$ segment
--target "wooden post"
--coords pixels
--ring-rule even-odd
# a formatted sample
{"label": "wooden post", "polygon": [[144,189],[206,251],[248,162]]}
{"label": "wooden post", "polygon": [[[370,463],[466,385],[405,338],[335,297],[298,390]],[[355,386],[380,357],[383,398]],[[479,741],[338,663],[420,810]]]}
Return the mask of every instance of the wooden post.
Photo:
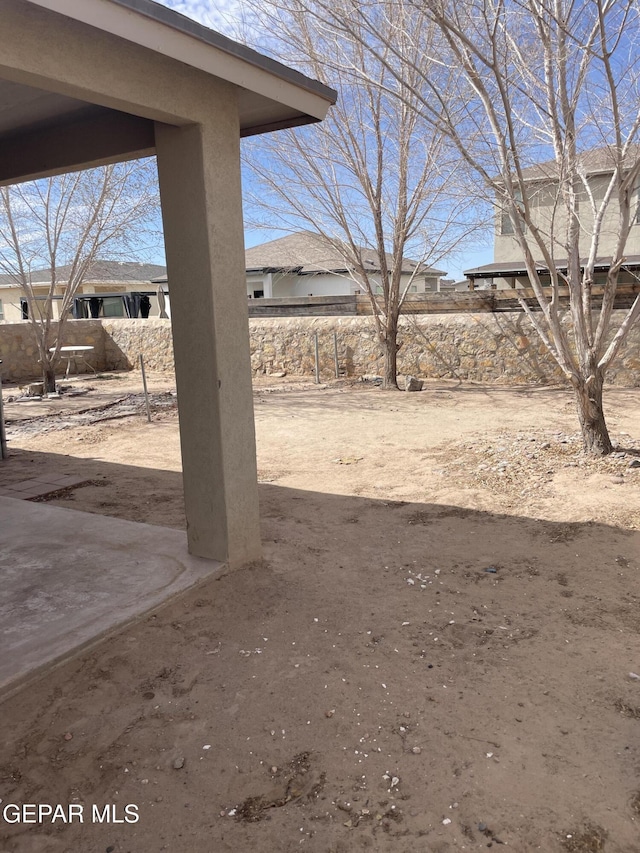
{"label": "wooden post", "polygon": [[334,331],[334,336],[333,334],[334,342],[334,352],[335,372],[335,376],[337,380],[340,375],[338,353],[338,345],[337,332]]}
{"label": "wooden post", "polygon": [[151,421],[151,415],[149,399],[147,387],[146,377],[143,359],[142,353],[139,357],[142,376],[143,386],[146,406],[147,414],[147,419],[150,424]]}
{"label": "wooden post", "polygon": [[319,333],[315,332],[314,337],[314,343],[315,365],[315,380],[316,384],[320,384],[320,378],[319,355],[319,347],[318,334]]}

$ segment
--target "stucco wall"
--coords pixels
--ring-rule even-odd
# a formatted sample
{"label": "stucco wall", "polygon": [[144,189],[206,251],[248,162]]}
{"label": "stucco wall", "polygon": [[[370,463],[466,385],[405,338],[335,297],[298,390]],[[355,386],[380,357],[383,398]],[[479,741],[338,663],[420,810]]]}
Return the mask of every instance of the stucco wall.
{"label": "stucco wall", "polygon": [[[421,377],[446,378],[508,384],[547,383],[561,381],[560,372],[545,351],[524,315],[515,313],[430,315],[402,318],[400,334],[399,371]],[[337,336],[339,365],[342,375],[355,376],[381,373],[383,358],[371,317],[293,318],[250,319],[252,370],[256,375],[284,371],[290,374],[314,375],[314,334],[318,334],[322,378],[335,376],[334,332]],[[141,352],[148,370],[173,371],[173,352],[170,321],[150,317],[146,320],[96,320],[68,321],[65,333],[65,344],[88,344],[94,346],[93,362],[98,370],[129,369],[136,366]],[[24,381],[38,377],[37,353],[29,324],[0,324],[0,352],[2,376],[6,381]],[[620,385],[640,387],[640,324],[635,327],[616,365],[609,373],[609,381]],[[616,311],[617,319],[624,314]]]}
{"label": "stucco wall", "polygon": [[[566,257],[566,250],[562,242],[562,235],[566,234],[567,226],[566,210],[561,200],[559,206],[555,185],[545,186],[533,183],[531,189],[534,221],[544,234],[549,235],[553,233],[559,236],[555,246],[555,257],[560,258]],[[620,230],[619,215],[614,197],[609,206],[601,227],[598,254],[601,258],[615,254]],[[523,254],[516,238],[511,235],[501,233],[502,211],[498,207],[495,221],[494,262],[521,261]],[[593,217],[589,208],[590,204],[585,192],[578,190],[581,222],[580,252],[583,257],[589,256],[593,227]],[[628,256],[640,254],[640,221],[636,220],[632,225],[627,242],[625,252]],[[610,175],[590,176],[589,180],[597,205],[602,201]],[[534,247],[534,255],[539,258],[539,253]],[[632,200],[632,218],[635,208]]]}
{"label": "stucco wall", "polygon": [[[247,295],[253,297],[254,292],[262,290],[265,298],[289,298],[345,295],[365,293],[348,274],[328,273],[321,273],[310,275],[299,275],[291,273],[248,273],[247,278]],[[439,275],[422,275],[414,277],[410,293],[426,293],[438,291]],[[401,290],[409,283],[410,274],[406,273],[402,275]],[[371,276],[372,287],[380,286],[380,276]]]}

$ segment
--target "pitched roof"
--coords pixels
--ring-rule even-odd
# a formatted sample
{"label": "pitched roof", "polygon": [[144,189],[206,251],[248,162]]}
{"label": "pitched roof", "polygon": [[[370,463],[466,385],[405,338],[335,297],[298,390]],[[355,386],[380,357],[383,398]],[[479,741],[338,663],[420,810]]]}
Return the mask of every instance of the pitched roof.
{"label": "pitched roof", "polygon": [[[579,162],[588,176],[602,173],[612,172],[615,162],[613,149],[610,145],[586,151],[578,155]],[[553,159],[548,161],[530,166],[523,170],[523,177],[527,180],[556,179],[558,172],[558,162]],[[640,158],[640,144],[633,144],[630,148],[625,161],[625,167],[631,169]]]}
{"label": "pitched roof", "polygon": [[[528,275],[524,259],[510,261],[496,262],[463,271],[464,275],[470,279],[500,277],[515,277]],[[640,265],[640,255],[628,255],[622,267],[637,269]],[[598,258],[595,264],[596,271],[607,271],[611,264],[611,256]],[[555,263],[556,270],[567,271],[567,259],[557,259]],[[542,273],[548,272],[548,267],[541,261],[536,261],[536,269]],[[585,258],[581,262],[583,266],[588,262]]]}
{"label": "pitched roof", "polygon": [[[95,260],[84,279],[85,282],[150,282],[152,279],[166,274],[166,266],[136,262],[124,262],[109,260]],[[41,283],[49,284],[51,280],[51,268],[32,271],[32,283]],[[65,282],[71,269],[71,265],[64,265],[56,268],[57,279],[61,283]],[[16,276],[4,274],[0,276],[0,284],[12,284],[17,282]]]}
{"label": "pitched roof", "polygon": [[[285,271],[293,271],[301,273],[330,272],[348,272],[353,266],[348,260],[349,253],[347,245],[338,240],[329,240],[319,234],[308,231],[301,231],[270,241],[246,250],[246,271]],[[364,264],[373,272],[378,271],[380,267],[378,252],[363,247],[359,247]],[[403,271],[412,272],[418,267],[421,272],[444,275],[443,271],[427,267],[409,259],[403,259]],[[386,254],[387,262],[392,267],[392,255]]]}

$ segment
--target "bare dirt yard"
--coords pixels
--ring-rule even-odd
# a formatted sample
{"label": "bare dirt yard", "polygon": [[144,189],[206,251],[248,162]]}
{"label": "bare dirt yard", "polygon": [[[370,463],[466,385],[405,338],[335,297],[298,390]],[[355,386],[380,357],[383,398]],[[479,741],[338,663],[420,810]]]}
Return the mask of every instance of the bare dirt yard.
{"label": "bare dirt yard", "polygon": [[[255,384],[255,402],[264,560],[206,582],[39,679],[1,704],[0,797],[6,803],[93,804],[115,804],[119,823],[0,824],[1,853],[156,853],[352,853],[452,853],[490,848],[551,853],[639,853],[640,841],[640,389],[611,389],[607,394],[608,420],[618,451],[606,460],[588,461],[580,453],[573,403],[566,389],[514,389],[432,381],[422,393],[387,392],[366,385],[265,379]],[[76,382],[87,394],[55,401],[6,404],[11,455],[1,466],[2,482],[13,483],[50,471],[87,476],[87,484],[49,498],[59,506],[177,528],[184,526],[177,417],[172,377],[152,376],[153,422],[147,424],[137,374]]]}

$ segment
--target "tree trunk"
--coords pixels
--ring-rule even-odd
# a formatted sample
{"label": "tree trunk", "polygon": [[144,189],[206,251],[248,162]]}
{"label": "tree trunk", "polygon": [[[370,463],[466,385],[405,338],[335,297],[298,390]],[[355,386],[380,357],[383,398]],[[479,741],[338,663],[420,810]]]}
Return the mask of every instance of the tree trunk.
{"label": "tree trunk", "polygon": [[595,456],[603,456],[612,452],[613,448],[604,417],[603,406],[603,392],[604,376],[601,371],[596,370],[593,374],[595,378],[588,385],[584,382],[574,382],[578,415],[582,433],[584,453]]}
{"label": "tree trunk", "polygon": [[56,389],[55,373],[51,361],[44,361],[42,373],[43,377],[43,394],[55,393]]}
{"label": "tree trunk", "polygon": [[397,342],[397,327],[394,325],[387,329],[384,344],[384,364],[383,387],[390,389],[398,389],[397,380],[397,353],[399,348]]}

